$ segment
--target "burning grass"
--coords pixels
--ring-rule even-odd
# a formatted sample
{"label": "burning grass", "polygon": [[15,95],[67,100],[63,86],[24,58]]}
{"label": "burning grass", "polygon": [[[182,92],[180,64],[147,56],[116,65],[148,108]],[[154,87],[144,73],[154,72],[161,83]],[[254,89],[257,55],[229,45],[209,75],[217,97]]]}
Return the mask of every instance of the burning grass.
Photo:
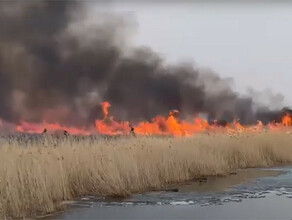
{"label": "burning grass", "polygon": [[[239,132],[263,132],[268,130],[276,132],[285,128],[292,126],[292,118],[290,110],[284,109],[280,112],[277,119],[265,124],[261,121],[258,120],[256,124],[244,125],[240,123],[240,120],[235,118],[232,123],[222,120],[213,120],[209,121],[206,119],[194,116],[192,120],[182,120],[177,116],[181,113],[177,110],[171,110],[168,116],[158,115],[150,121],[145,121],[135,122],[132,128],[130,121],[119,121],[114,119],[114,116],[110,116],[110,112],[109,109],[111,105],[110,103],[105,101],[101,103],[104,116],[102,120],[95,120],[95,126],[86,127],[70,127],[56,123],[49,123],[44,120],[42,123],[35,123],[24,121],[20,121],[18,125],[14,125],[14,131],[21,133],[40,134],[50,132],[57,133],[64,130],[66,134],[81,135],[94,135],[98,134],[109,135],[127,135],[135,133],[141,135],[152,135],[189,136],[204,132],[224,132],[232,135]],[[0,120],[0,125],[4,123]]]}
{"label": "burning grass", "polygon": [[140,192],[163,187],[170,183],[182,182],[206,175],[212,175],[227,174],[235,169],[251,167],[263,167],[292,162],[292,135],[284,132],[280,133],[259,133],[255,134],[245,133],[230,137],[225,134],[202,134],[192,137],[175,138],[171,137],[133,137],[129,136],[108,138],[104,137],[78,137],[36,136],[26,135],[0,138],[0,203],[1,217],[19,217],[40,215],[53,212],[63,208],[60,204],[65,200],[69,200],[85,195],[125,196],[135,192]]}

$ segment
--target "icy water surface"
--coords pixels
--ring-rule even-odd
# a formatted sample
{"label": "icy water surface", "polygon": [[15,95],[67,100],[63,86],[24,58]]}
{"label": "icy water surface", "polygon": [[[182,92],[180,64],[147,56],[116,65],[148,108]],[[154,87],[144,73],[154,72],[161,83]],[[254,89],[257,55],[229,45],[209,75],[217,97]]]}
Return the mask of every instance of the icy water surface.
{"label": "icy water surface", "polygon": [[[80,202],[73,204],[71,209],[56,217],[63,219],[292,219],[292,167],[286,167],[282,168],[272,168],[275,172],[271,172],[271,176],[267,177],[267,174],[259,173],[257,177],[253,173],[246,175],[244,172],[230,177],[212,178],[202,182],[178,187],[178,192],[156,192],[134,195],[131,197],[120,201],[108,200],[104,198],[88,197],[83,198]],[[276,171],[282,171],[280,174]],[[226,184],[231,182],[231,185]]]}

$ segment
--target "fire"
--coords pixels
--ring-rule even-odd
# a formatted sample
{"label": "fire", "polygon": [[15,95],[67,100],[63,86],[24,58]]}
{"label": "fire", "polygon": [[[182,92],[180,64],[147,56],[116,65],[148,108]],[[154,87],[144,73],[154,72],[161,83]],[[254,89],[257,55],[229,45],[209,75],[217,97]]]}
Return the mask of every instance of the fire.
{"label": "fire", "polygon": [[282,125],[285,126],[291,126],[292,122],[291,115],[287,113],[283,116],[282,121]]}
{"label": "fire", "polygon": [[290,114],[285,114],[280,123],[272,122],[265,126],[260,120],[256,125],[250,125],[248,126],[242,125],[238,119],[234,120],[233,123],[225,124],[222,128],[217,122],[210,124],[206,119],[198,117],[194,117],[192,121],[180,120],[178,116],[181,113],[177,110],[171,110],[168,116],[159,115],[155,117],[150,121],[145,121],[137,122],[133,127],[129,121],[118,121],[112,116],[110,116],[110,110],[111,104],[105,101],[101,103],[103,114],[103,119],[99,119],[95,120],[95,128],[81,128],[64,126],[58,123],[48,123],[44,121],[43,123],[34,123],[22,121],[16,126],[16,131],[23,133],[41,133],[48,130],[53,132],[58,131],[65,131],[71,134],[89,135],[96,133],[108,135],[126,135],[132,132],[138,135],[160,135],[183,136],[189,136],[204,132],[224,132],[231,136],[245,132],[251,132],[255,133],[264,132],[268,130],[276,132],[286,130],[292,125],[292,118]]}
{"label": "fire", "polygon": [[101,104],[104,115],[104,118],[107,118],[109,114],[109,110],[108,110],[111,106],[112,105],[108,102],[102,102]]}
{"label": "fire", "polygon": [[101,104],[104,115],[104,116],[103,120],[96,120],[95,123],[97,131],[102,134],[111,135],[125,134],[130,132],[130,128],[129,123],[128,121],[124,122],[118,122],[114,120],[113,116],[109,116],[109,109],[111,106],[109,102],[103,102]]}
{"label": "fire", "polygon": [[25,121],[21,121],[19,125],[16,128],[17,131],[23,133],[41,133],[46,129],[50,131],[55,131],[53,132],[60,131],[66,131],[70,134],[74,134],[74,135],[78,134],[83,135],[90,135],[91,133],[90,131],[83,128],[79,128],[63,126],[58,123],[50,123],[44,122],[40,124],[38,123],[30,123]]}
{"label": "fire", "polygon": [[[193,122],[181,121],[180,122],[178,118],[179,112],[178,110],[172,110],[166,118],[160,115],[153,118],[151,122],[143,121],[136,124],[133,128],[136,134],[143,135],[161,135],[184,136],[189,136],[200,132],[205,131],[211,127],[206,120],[201,118],[195,117]],[[119,134],[129,134],[131,130],[130,123],[127,121],[123,122],[119,122],[115,121],[113,117],[109,117],[109,107],[110,105],[105,102],[101,104],[104,112],[104,116],[103,120],[96,120],[96,128],[99,133],[112,135]]]}
{"label": "fire", "polygon": [[130,128],[129,123],[128,121],[122,122],[118,122],[113,119],[113,117],[108,118],[103,120],[96,120],[95,124],[96,126],[97,131],[102,134],[111,135],[121,135],[126,134],[130,132]]}

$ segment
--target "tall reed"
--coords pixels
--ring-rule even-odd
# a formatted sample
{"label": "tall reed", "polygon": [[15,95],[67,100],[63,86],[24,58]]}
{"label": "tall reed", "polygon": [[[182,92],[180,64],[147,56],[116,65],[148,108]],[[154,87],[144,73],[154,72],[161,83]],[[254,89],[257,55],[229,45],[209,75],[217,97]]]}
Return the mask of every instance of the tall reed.
{"label": "tall reed", "polygon": [[264,167],[292,162],[292,135],[284,133],[272,133],[250,134],[245,133],[235,136],[231,136],[220,134],[214,134],[210,135],[202,134],[192,137],[175,138],[171,137],[117,137],[113,138],[101,137],[86,137],[28,136],[13,136],[0,138],[0,211],[1,217],[19,217],[40,215],[53,212],[62,208],[60,205],[62,201],[69,200],[85,195],[125,196],[135,192],[141,192],[163,187],[170,183],[177,183],[208,175],[227,174],[235,169],[253,167]]}

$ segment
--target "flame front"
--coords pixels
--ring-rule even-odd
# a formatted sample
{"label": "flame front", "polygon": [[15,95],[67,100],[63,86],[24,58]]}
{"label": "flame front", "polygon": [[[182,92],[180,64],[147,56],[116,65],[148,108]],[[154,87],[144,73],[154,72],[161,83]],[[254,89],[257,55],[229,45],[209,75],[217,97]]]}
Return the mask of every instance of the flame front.
{"label": "flame front", "polygon": [[285,126],[291,126],[292,123],[291,116],[290,114],[286,113],[284,117],[283,115],[282,121],[282,125]]}
{"label": "flame front", "polygon": [[16,129],[18,132],[27,133],[41,133],[46,129],[50,131],[67,131],[68,133],[76,135],[76,134],[85,135],[90,135],[91,133],[90,131],[84,128],[80,128],[63,126],[58,123],[50,123],[44,122],[40,124],[38,123],[30,123],[25,121],[21,121],[20,123],[21,124],[17,126]]}
{"label": "flame front", "polygon": [[199,117],[194,117],[192,121],[178,120],[179,110],[174,110],[170,111],[169,115],[165,117],[160,115],[156,116],[150,121],[143,121],[136,123],[132,128],[129,121],[116,121],[113,116],[110,116],[110,111],[111,104],[108,102],[103,102],[101,105],[103,113],[103,119],[99,120],[95,120],[95,127],[87,128],[80,128],[64,126],[58,123],[48,123],[44,121],[43,123],[33,123],[22,121],[17,125],[16,130],[23,133],[42,133],[45,128],[50,131],[57,131],[66,130],[68,133],[73,134],[88,135],[98,133],[108,135],[126,135],[132,132],[138,135],[161,135],[184,136],[190,136],[198,133],[207,132],[224,132],[232,136],[235,134],[246,132],[255,132],[253,133],[263,132],[268,130],[273,132],[282,131],[292,126],[292,119],[290,114],[284,114],[280,123],[272,122],[265,126],[260,120],[256,125],[243,126],[238,119],[234,120],[233,123],[227,124],[223,127],[218,125],[217,123],[209,124],[207,120]]}
{"label": "flame front", "polygon": [[104,115],[104,116],[103,120],[96,120],[95,123],[97,131],[102,134],[111,135],[115,135],[128,133],[130,130],[129,122],[118,122],[114,120],[113,116],[109,116],[109,109],[111,106],[109,102],[103,102],[101,104]]}

